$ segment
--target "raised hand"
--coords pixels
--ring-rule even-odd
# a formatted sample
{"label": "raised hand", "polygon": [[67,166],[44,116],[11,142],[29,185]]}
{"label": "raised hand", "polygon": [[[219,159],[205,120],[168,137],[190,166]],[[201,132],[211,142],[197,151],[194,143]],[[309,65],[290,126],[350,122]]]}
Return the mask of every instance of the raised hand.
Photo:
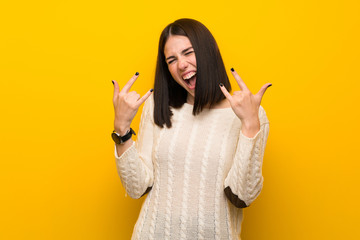
{"label": "raised hand", "polygon": [[260,90],[254,96],[248,88],[244,82],[234,69],[231,69],[232,73],[238,84],[241,90],[239,91],[235,91],[232,96],[222,84],[219,85],[223,93],[229,102],[235,114],[238,116],[242,123],[242,130],[243,134],[249,137],[253,137],[260,129],[260,122],[258,117],[258,113],[262,98],[265,92],[272,84],[268,83],[262,86]]}
{"label": "raised hand", "polygon": [[153,89],[149,90],[142,98],[140,95],[134,91],[129,92],[132,86],[138,77],[139,73],[136,73],[125,85],[120,91],[118,83],[114,80],[112,80],[114,87],[113,103],[115,112],[114,128],[116,132],[122,135],[126,134],[126,133],[130,128],[131,123],[137,112],[139,108],[152,93]]}

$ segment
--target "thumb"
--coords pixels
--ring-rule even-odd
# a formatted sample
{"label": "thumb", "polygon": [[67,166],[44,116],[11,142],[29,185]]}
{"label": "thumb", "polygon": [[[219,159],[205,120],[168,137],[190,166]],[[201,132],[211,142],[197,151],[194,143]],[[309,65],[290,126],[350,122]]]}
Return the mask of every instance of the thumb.
{"label": "thumb", "polygon": [[221,90],[227,99],[230,101],[232,100],[232,98],[231,94],[230,94],[222,83],[220,83],[219,86]]}
{"label": "thumb", "polygon": [[119,86],[117,82],[118,81],[112,80],[112,82],[114,86],[114,98],[115,96],[115,95],[119,93]]}
{"label": "thumb", "polygon": [[266,83],[268,84],[263,85],[256,95],[260,100],[261,103],[261,100],[265,92],[268,88],[269,87],[273,85],[270,83]]}
{"label": "thumb", "polygon": [[154,89],[150,89],[145,95],[138,100],[138,107],[140,107],[140,105],[144,103],[148,97],[152,94],[153,90]]}

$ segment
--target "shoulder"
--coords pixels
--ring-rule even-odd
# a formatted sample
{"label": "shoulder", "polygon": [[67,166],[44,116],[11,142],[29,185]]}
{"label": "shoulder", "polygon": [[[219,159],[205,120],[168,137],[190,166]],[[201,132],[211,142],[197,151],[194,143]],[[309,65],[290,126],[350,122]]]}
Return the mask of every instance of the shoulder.
{"label": "shoulder", "polygon": [[150,117],[150,119],[153,119],[154,109],[154,102],[153,95],[151,95],[145,102],[143,106],[142,115],[144,117]]}
{"label": "shoulder", "polygon": [[150,95],[150,97],[148,97],[144,104],[144,109],[153,109],[154,107],[154,99],[153,95]]}
{"label": "shoulder", "polygon": [[269,121],[267,117],[266,113],[263,107],[260,104],[259,111],[259,115],[260,125],[267,124],[269,123]]}

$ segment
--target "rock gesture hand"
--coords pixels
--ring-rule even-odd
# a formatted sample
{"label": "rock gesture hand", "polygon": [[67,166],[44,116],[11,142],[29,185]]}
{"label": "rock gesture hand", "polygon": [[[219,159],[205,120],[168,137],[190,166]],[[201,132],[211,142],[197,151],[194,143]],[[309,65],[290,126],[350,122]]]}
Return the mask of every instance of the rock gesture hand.
{"label": "rock gesture hand", "polygon": [[234,69],[232,67],[231,71],[239,86],[241,90],[239,91],[235,91],[232,96],[222,84],[219,85],[223,93],[229,102],[234,112],[242,122],[242,133],[248,137],[254,137],[260,129],[260,123],[258,115],[259,109],[261,102],[263,96],[268,87],[269,87],[273,84],[268,83],[262,86],[258,93],[252,94],[244,82]]}
{"label": "rock gesture hand", "polygon": [[138,77],[139,73],[136,73],[125,85],[120,91],[118,83],[114,80],[112,80],[114,87],[113,103],[115,112],[114,128],[116,132],[122,135],[126,134],[130,127],[131,123],[137,112],[139,108],[152,93],[153,89],[149,90],[142,98],[140,95],[134,91],[130,91],[130,89]]}

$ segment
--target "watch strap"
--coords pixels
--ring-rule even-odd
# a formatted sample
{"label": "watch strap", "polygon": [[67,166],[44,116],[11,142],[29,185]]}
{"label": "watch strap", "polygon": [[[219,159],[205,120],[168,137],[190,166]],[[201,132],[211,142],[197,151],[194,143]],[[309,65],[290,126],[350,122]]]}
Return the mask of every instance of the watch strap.
{"label": "watch strap", "polygon": [[131,128],[130,127],[130,131],[123,136],[120,137],[122,142],[123,143],[130,139],[134,133],[134,135],[136,135],[135,131]]}

